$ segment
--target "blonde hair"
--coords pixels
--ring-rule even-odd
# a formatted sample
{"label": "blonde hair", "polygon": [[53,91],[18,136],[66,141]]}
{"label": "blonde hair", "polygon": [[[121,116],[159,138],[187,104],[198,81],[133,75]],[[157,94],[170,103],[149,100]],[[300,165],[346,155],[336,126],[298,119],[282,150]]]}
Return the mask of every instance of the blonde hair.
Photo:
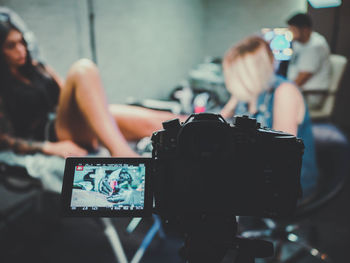
{"label": "blonde hair", "polygon": [[223,61],[223,67],[227,89],[236,100],[248,102],[255,98],[263,91],[269,89],[269,82],[273,74],[273,55],[267,42],[258,36],[252,36],[243,40],[228,50]]}

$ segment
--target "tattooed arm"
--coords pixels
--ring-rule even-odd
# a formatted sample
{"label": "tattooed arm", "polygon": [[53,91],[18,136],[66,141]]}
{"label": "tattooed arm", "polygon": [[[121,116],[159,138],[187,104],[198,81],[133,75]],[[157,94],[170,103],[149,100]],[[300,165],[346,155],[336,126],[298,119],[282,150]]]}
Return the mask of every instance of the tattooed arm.
{"label": "tattooed arm", "polygon": [[32,141],[14,137],[0,132],[0,150],[11,149],[16,153],[25,154],[31,154],[39,152],[49,155],[55,155],[60,156],[66,158],[70,156],[85,156],[88,152],[83,148],[82,148],[73,142],[69,140],[54,142],[45,141],[45,142]]}
{"label": "tattooed arm", "polygon": [[42,152],[44,143],[35,141],[27,140],[19,138],[13,137],[7,134],[3,134],[1,131],[0,136],[0,150],[10,149],[17,153],[24,154],[29,153],[27,154],[33,153]]}

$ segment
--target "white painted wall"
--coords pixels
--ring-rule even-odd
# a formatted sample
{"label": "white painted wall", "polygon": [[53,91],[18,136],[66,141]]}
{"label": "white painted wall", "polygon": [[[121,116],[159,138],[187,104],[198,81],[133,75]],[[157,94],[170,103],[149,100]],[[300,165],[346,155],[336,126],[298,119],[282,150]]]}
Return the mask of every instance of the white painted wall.
{"label": "white painted wall", "polygon": [[[96,37],[98,64],[109,101],[121,103],[125,102],[127,97],[133,96],[139,99],[146,98],[165,98],[175,85],[187,76],[189,70],[202,61],[206,55],[221,56],[233,43],[263,27],[283,26],[287,17],[295,11],[304,11],[306,7],[306,0],[154,0],[150,1],[134,0],[94,0],[96,28]],[[79,58],[84,57],[91,58],[89,35],[87,0],[0,0],[0,5],[5,5],[13,9],[23,18],[39,40],[41,53],[46,62],[55,68],[61,76],[65,76],[71,64]]]}
{"label": "white painted wall", "polygon": [[98,62],[101,69],[101,73],[106,84],[108,96],[114,101],[124,102],[126,97],[131,96],[138,98],[158,98],[167,97],[170,92],[179,81],[187,77],[188,71],[201,61],[203,34],[202,28],[204,11],[201,0],[154,0],[150,1],[128,0],[105,0],[96,2],[96,25]]}

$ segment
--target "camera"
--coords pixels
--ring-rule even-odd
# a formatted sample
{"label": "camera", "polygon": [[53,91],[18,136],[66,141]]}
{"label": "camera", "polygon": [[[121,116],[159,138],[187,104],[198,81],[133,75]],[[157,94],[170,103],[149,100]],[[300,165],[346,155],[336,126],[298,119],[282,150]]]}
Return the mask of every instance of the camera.
{"label": "camera", "polygon": [[237,215],[267,217],[284,217],[292,215],[295,211],[298,199],[301,195],[300,174],[304,146],[302,140],[292,135],[263,127],[253,119],[246,116],[236,116],[233,124],[228,123],[221,115],[209,113],[192,114],[183,124],[177,119],[164,122],[162,130],[152,133],[152,143],[153,149],[151,158],[67,158],[62,191],[64,214],[68,216],[109,216],[113,217],[124,216],[147,216],[155,213],[166,219],[177,217],[193,217],[205,215],[233,216]]}

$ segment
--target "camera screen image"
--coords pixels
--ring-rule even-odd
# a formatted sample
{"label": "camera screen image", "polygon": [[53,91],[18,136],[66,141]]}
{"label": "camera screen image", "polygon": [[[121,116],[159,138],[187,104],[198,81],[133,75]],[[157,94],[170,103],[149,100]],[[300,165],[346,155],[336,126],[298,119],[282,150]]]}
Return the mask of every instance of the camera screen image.
{"label": "camera screen image", "polygon": [[74,211],[76,210],[87,211],[107,211],[105,210],[138,211],[143,210],[145,205],[145,185],[146,167],[144,163],[132,164],[115,164],[96,163],[92,164],[78,164],[74,166],[74,171],[72,193],[70,203],[70,209]]}

